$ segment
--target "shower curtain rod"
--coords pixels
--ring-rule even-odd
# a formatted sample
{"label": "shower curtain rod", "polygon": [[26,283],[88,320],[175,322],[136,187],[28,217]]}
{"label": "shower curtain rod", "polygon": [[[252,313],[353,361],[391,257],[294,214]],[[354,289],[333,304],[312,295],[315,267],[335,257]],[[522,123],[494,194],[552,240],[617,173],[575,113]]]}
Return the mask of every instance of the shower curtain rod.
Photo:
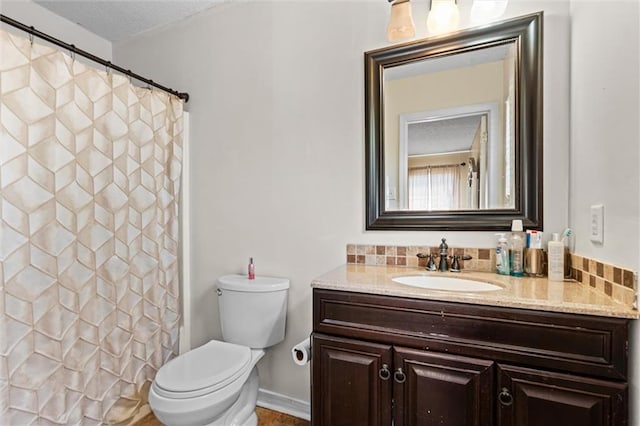
{"label": "shower curtain rod", "polygon": [[419,166],[409,167],[410,170],[422,169],[435,168],[442,168],[459,166],[461,167],[467,165],[465,164],[467,163],[463,162],[461,163],[445,164],[437,165],[433,165]]}
{"label": "shower curtain rod", "polygon": [[188,103],[189,97],[189,93],[179,92],[161,85],[132,72],[94,55],[76,47],[75,45],[66,43],[36,29],[32,26],[28,26],[5,15],[0,14],[0,18],[1,22],[5,23],[60,47],[69,51],[87,58],[92,61],[130,77],[147,84],[155,87],[172,94]]}

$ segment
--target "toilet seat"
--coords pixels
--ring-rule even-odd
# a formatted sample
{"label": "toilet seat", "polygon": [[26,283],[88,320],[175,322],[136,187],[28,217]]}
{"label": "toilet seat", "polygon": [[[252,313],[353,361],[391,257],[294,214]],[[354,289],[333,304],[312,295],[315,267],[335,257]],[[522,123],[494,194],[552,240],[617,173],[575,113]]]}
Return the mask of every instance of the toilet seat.
{"label": "toilet seat", "polygon": [[212,340],[206,344],[177,357],[165,364],[158,372],[152,385],[156,393],[164,397],[178,399],[191,398],[211,393],[227,386],[242,376],[248,374],[253,364],[251,360],[251,350],[247,347],[226,342]]}

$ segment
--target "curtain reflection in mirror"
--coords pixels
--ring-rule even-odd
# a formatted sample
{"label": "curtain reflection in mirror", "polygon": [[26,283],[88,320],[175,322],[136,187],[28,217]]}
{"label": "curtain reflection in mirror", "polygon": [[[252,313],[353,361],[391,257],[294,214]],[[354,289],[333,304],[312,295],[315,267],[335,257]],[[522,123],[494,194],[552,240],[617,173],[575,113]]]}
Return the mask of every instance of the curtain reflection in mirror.
{"label": "curtain reflection in mirror", "polygon": [[409,168],[409,208],[415,210],[456,210],[460,208],[461,200],[460,184],[461,184],[460,172],[461,164],[450,165],[417,167]]}

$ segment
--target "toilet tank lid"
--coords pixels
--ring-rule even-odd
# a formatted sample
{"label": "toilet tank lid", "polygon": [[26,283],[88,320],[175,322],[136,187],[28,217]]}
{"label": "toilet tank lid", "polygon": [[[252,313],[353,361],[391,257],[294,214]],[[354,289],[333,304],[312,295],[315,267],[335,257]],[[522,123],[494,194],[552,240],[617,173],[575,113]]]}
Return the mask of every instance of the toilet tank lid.
{"label": "toilet tank lid", "polygon": [[218,287],[222,289],[246,292],[269,292],[289,289],[290,284],[289,280],[284,278],[269,277],[263,276],[257,276],[253,279],[249,280],[247,276],[235,274],[236,275],[226,275],[218,278]]}

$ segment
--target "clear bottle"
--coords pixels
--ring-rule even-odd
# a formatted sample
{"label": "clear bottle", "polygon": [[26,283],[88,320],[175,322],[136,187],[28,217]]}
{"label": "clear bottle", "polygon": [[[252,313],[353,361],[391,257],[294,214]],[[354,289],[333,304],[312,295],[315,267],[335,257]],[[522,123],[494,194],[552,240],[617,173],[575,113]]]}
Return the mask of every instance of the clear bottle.
{"label": "clear bottle", "polygon": [[548,241],[548,279],[551,281],[564,281],[564,268],[565,246],[563,242],[559,239],[559,235],[556,233],[552,233],[552,241]]}
{"label": "clear bottle", "polygon": [[510,275],[509,249],[509,245],[504,233],[498,233],[494,235],[499,237],[497,246],[496,247],[496,273],[503,275]]}
{"label": "clear bottle", "polygon": [[510,275],[517,277],[522,277],[524,273],[523,266],[524,239],[522,234],[523,228],[521,220],[512,220],[512,229],[509,246]]}

